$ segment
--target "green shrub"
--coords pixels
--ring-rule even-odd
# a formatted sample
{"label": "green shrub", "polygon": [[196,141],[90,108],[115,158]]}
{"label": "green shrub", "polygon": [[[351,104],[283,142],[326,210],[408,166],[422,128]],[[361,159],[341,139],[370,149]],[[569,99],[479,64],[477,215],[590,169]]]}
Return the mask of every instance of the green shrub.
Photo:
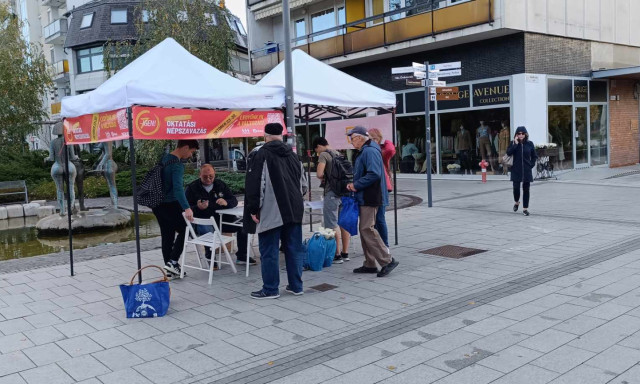
{"label": "green shrub", "polygon": [[234,194],[244,194],[245,190],[245,173],[223,172],[216,172],[216,178],[217,178],[225,182]]}
{"label": "green shrub", "polygon": [[43,181],[28,190],[30,198],[30,200],[57,200],[56,193],[56,189],[55,184],[51,178],[49,181]]}

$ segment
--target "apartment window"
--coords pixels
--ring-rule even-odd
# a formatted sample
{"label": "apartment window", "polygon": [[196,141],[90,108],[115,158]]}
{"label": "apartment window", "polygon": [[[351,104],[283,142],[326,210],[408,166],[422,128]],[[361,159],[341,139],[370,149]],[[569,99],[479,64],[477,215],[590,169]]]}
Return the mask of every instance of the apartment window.
{"label": "apartment window", "polygon": [[210,25],[217,25],[217,19],[215,14],[214,13],[208,14],[210,13],[205,13],[205,19],[209,20],[208,21],[207,23]]}
{"label": "apartment window", "polygon": [[[338,18],[337,25],[342,25],[346,24],[346,16],[345,7],[343,6],[341,7],[339,7],[337,11],[337,16]],[[337,32],[339,33],[340,34],[341,34],[345,33],[344,29]]]}
{"label": "apartment window", "polygon": [[[297,38],[302,37],[306,35],[306,22],[304,18],[300,19],[299,19],[294,22],[295,33],[295,37]],[[306,39],[296,40],[296,44],[300,45],[301,44],[305,44],[307,43]]]}
{"label": "apartment window", "polygon": [[103,58],[103,46],[98,46],[100,47],[95,47],[78,50],[77,53],[78,73],[83,73],[95,71],[99,71],[104,69]]}
{"label": "apartment window", "polygon": [[239,20],[235,20],[236,29],[241,35],[246,36],[246,32],[242,24]]}
{"label": "apartment window", "polygon": [[111,12],[111,24],[126,24],[127,22],[127,10],[126,8],[124,9],[112,9]]}
{"label": "apartment window", "polygon": [[93,25],[92,24],[94,13],[89,13],[83,15],[80,28],[82,29],[91,27]]}
{"label": "apartment window", "polygon": [[[332,8],[311,15],[312,33],[314,33],[331,28],[336,26],[336,18],[335,13],[333,8]],[[336,32],[329,32],[313,37],[311,41],[317,41],[325,39],[336,35]]]}
{"label": "apartment window", "polygon": [[186,11],[180,11],[177,13],[177,17],[178,21],[187,21],[188,19],[188,15]]}
{"label": "apartment window", "polygon": [[53,18],[51,8],[50,8],[48,9],[47,10],[47,23],[49,23],[53,22]]}
{"label": "apartment window", "polygon": [[150,11],[145,9],[141,11],[143,12],[142,13],[141,16],[143,24],[144,23],[148,23],[150,19]]}
{"label": "apartment window", "polygon": [[55,63],[55,56],[54,49],[52,46],[50,49],[50,62],[51,64]]}

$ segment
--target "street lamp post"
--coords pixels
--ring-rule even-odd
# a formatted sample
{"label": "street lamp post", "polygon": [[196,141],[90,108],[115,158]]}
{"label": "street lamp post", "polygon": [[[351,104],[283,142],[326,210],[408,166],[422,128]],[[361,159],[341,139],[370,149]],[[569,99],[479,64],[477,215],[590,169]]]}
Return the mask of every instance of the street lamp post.
{"label": "street lamp post", "polygon": [[283,33],[284,39],[285,87],[286,124],[289,137],[289,143],[295,150],[297,142],[295,127],[295,116],[294,109],[293,86],[292,65],[291,48],[290,25],[290,15],[289,0],[282,0]]}

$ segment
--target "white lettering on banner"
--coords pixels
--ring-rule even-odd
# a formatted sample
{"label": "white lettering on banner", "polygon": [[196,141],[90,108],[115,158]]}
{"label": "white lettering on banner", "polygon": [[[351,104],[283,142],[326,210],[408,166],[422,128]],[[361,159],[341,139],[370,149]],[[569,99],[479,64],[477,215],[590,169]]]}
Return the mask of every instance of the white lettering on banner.
{"label": "white lettering on banner", "polygon": [[207,132],[208,131],[204,128],[167,128],[167,134],[184,135],[206,134]]}
{"label": "white lettering on banner", "polygon": [[241,129],[241,130],[243,134],[250,134],[250,129],[244,128]]}
{"label": "white lettering on banner", "polygon": [[169,127],[176,128],[180,128],[184,127],[193,128],[196,126],[196,122],[192,121],[186,121],[180,120],[176,121],[170,120],[166,122],[168,128]]}

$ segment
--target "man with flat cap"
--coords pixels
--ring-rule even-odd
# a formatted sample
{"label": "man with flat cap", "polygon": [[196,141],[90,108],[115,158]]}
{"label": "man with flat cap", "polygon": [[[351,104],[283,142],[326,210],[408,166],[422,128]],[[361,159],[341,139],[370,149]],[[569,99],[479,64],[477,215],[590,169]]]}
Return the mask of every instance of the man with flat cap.
{"label": "man with flat cap", "polygon": [[245,183],[245,213],[244,228],[247,233],[258,233],[263,285],[262,289],[251,293],[253,299],[274,299],[279,297],[280,272],[279,265],[279,245],[281,241],[284,252],[288,281],[285,291],[294,295],[303,295],[302,272],[302,257],[301,252],[302,240],[303,196],[307,188],[307,183],[299,158],[283,140],[283,126],[277,122],[265,125],[265,144],[258,150],[252,153],[249,158]]}
{"label": "man with flat cap", "polygon": [[[359,206],[359,229],[361,242],[365,258],[363,266],[353,270],[354,273],[377,273],[377,277],[383,277],[389,274],[399,263],[392,258],[375,226],[377,211],[388,204],[388,195],[380,146],[368,136],[367,128],[357,126],[347,132],[352,144],[357,151],[354,162],[354,182],[347,185],[347,189],[354,192]],[[377,269],[376,262],[382,269]]]}

